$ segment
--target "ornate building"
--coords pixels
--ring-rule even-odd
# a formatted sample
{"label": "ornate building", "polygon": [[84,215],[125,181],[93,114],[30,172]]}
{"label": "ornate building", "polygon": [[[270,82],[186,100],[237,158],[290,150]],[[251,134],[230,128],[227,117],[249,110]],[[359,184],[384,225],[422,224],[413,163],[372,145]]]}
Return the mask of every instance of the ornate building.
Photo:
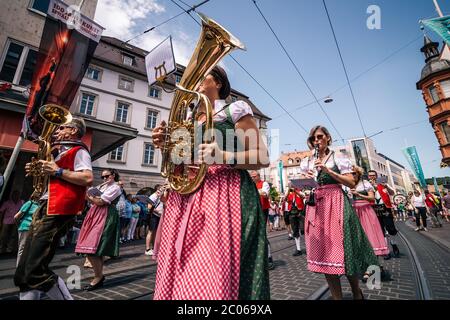
{"label": "ornate building", "polygon": [[420,80],[417,84],[417,89],[422,91],[425,102],[427,106],[427,111],[429,115],[429,119],[439,143],[441,152],[443,157],[441,166],[450,165],[450,61],[444,58],[445,50],[445,44],[441,54],[439,50],[439,43],[431,41],[426,35],[424,45],[421,49],[425,56],[425,61],[426,65],[423,67]]}

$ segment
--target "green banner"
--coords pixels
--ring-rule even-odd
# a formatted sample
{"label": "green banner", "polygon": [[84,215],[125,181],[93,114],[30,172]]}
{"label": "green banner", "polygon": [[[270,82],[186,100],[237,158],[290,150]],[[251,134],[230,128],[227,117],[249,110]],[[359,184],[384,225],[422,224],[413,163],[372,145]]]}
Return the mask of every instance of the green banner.
{"label": "green banner", "polygon": [[447,17],[443,17],[426,20],[422,20],[421,22],[427,27],[431,29],[435,32],[449,45],[450,45],[450,16],[445,16]]}
{"label": "green banner", "polygon": [[426,183],[423,171],[417,151],[415,146],[411,146],[413,147],[408,147],[402,150],[409,164],[420,184],[423,189],[427,188],[427,184]]}

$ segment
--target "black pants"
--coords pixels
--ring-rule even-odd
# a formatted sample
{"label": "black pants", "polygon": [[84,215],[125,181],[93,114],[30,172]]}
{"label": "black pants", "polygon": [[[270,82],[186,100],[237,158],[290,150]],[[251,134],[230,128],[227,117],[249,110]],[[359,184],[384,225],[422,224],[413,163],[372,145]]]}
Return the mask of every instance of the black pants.
{"label": "black pants", "polygon": [[299,214],[290,214],[289,217],[290,224],[292,229],[292,236],[295,238],[299,238],[301,233],[303,236],[304,232],[304,223],[301,222],[303,222],[302,219],[305,219]]}
{"label": "black pants", "polygon": [[50,216],[46,215],[47,207],[47,202],[44,202],[37,210],[34,215],[30,228],[28,237],[15,274],[14,279],[15,285],[19,287],[21,292],[25,292],[31,290],[40,290],[46,292],[52,288],[56,284],[58,276],[48,268],[53,258],[60,238],[68,233],[75,221],[75,216],[72,215],[68,216],[55,215]]}
{"label": "black pants", "polygon": [[427,226],[427,212],[425,207],[416,207],[418,212],[415,213],[416,222],[416,226],[418,227],[422,226],[420,224],[420,218],[422,218],[422,223],[424,228],[428,227]]}
{"label": "black pants", "polygon": [[387,230],[388,235],[395,236],[398,232],[395,226],[393,212],[392,214],[392,209],[383,207],[383,210],[378,209],[376,212],[381,227],[384,235]]}

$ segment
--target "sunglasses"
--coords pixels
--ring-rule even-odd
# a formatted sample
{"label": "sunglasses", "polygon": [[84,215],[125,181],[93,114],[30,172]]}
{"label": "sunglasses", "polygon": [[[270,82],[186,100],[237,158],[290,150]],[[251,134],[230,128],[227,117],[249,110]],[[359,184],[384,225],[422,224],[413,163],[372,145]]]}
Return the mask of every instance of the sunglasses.
{"label": "sunglasses", "polygon": [[319,135],[312,136],[310,137],[310,141],[320,140],[324,139],[325,135],[321,134],[317,134]]}
{"label": "sunglasses", "polygon": [[112,175],[110,174],[108,175],[101,176],[102,179],[106,179]]}

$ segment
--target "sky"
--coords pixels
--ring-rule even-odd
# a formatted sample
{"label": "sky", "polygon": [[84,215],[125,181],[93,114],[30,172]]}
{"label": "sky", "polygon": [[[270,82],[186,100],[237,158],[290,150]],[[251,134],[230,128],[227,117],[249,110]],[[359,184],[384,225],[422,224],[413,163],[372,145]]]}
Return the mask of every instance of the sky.
{"label": "sky", "polygon": [[[362,137],[363,133],[356,111],[341,62],[323,4],[321,0],[255,0],[258,6],[268,21],[315,95],[320,99],[329,96],[333,99],[332,103],[322,105],[333,124],[328,120],[263,19],[252,0],[212,0],[197,9],[218,22],[244,43],[247,51],[234,51],[231,55],[296,119],[298,124],[228,55],[221,64],[227,71],[233,88],[249,96],[258,108],[272,119],[269,123],[269,129],[279,130],[280,151],[306,150],[307,133],[298,123],[307,130],[318,124],[326,126],[336,140]],[[424,64],[424,57],[420,50],[423,44],[423,33],[420,29],[419,20],[437,17],[436,11],[432,0],[325,0],[333,24],[366,134],[372,137],[378,152],[386,155],[410,169],[402,151],[405,146],[416,146],[426,177],[450,176],[450,168],[440,169],[441,155],[436,137],[430,124],[421,92],[415,88]],[[126,41],[178,14],[183,11],[175,4],[192,6],[203,1],[198,0],[99,0],[95,20],[105,27],[104,35],[113,36]],[[131,43],[148,51],[168,36],[172,34],[176,62],[186,65],[196,45],[201,27],[186,14],[184,14],[135,39]],[[367,12],[370,5],[377,5],[380,11],[381,29],[371,29],[366,26],[372,14]],[[438,0],[444,15],[450,14],[450,1]],[[433,40],[441,40],[430,30],[425,30]]]}

